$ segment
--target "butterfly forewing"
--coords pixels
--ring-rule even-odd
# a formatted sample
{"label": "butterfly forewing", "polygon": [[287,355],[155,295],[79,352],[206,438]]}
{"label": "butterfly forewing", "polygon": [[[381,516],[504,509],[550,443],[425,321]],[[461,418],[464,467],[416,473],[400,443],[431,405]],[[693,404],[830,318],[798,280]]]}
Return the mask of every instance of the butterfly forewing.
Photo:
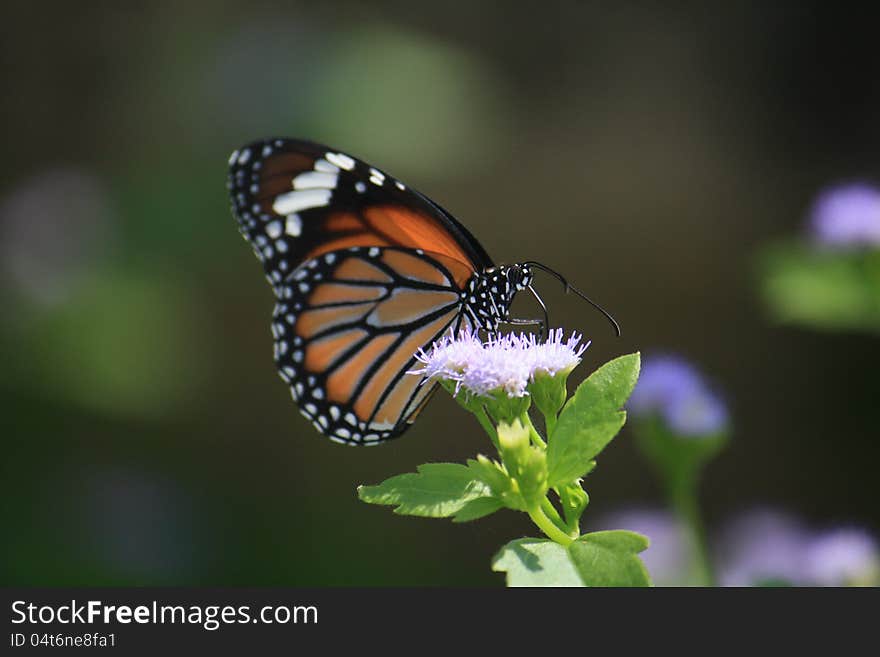
{"label": "butterfly forewing", "polygon": [[414,249],[427,247],[460,263],[462,268],[474,272],[491,265],[489,257],[467,230],[435,204],[382,171],[344,153],[310,142],[286,139],[269,139],[250,144],[234,152],[230,158],[229,187],[234,212],[242,232],[262,261],[272,284],[276,285],[302,263],[321,254],[353,247],[383,247],[394,246]]}

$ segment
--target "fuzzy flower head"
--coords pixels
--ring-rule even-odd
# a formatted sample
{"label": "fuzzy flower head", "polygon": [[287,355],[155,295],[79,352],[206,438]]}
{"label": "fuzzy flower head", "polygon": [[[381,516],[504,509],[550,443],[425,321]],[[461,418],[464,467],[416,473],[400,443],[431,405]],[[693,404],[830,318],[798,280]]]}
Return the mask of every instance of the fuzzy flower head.
{"label": "fuzzy flower head", "polygon": [[511,334],[493,337],[484,344],[474,332],[465,331],[456,336],[450,334],[437,341],[426,351],[422,350],[415,356],[422,366],[409,373],[423,376],[427,379],[436,379],[454,382],[456,395],[461,389],[472,396],[487,397],[501,393],[510,398],[520,398],[529,395],[529,386],[537,376],[567,374],[578,364],[589,343],[581,344],[582,336],[575,333],[564,341],[562,329],[551,330],[547,341],[541,342],[532,334]]}
{"label": "fuzzy flower head", "polygon": [[644,359],[639,380],[628,402],[628,408],[635,418],[658,415],[674,434],[685,437],[707,436],[724,432],[728,425],[728,413],[725,405],[719,396],[710,390],[700,373],[688,362],[676,356],[660,356]]}
{"label": "fuzzy flower head", "polygon": [[815,201],[809,216],[810,231],[815,242],[822,246],[832,248],[856,248],[861,247],[880,248],[880,188],[864,183],[851,183],[829,188],[821,193]]}

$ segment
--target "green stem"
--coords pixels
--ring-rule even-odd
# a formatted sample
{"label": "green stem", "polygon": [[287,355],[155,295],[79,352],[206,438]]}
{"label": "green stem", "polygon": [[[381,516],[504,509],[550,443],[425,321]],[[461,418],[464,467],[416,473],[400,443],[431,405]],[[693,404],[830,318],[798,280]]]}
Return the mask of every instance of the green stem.
{"label": "green stem", "polygon": [[485,408],[481,406],[478,411],[473,411],[480,424],[489,436],[496,449],[500,451],[496,427],[495,427],[489,418]]}
{"label": "green stem", "polygon": [[560,529],[549,519],[540,506],[538,506],[528,511],[528,515],[537,526],[552,540],[566,547],[572,543],[574,539]]}
{"label": "green stem", "polygon": [[544,497],[541,502],[541,508],[544,513],[559,529],[576,538],[578,534],[572,532],[572,530],[564,521],[556,509],[548,498]]}
{"label": "green stem", "polygon": [[547,415],[544,415],[545,422],[546,434],[549,440],[555,431],[555,427],[557,423],[557,418],[556,414],[551,414]]}
{"label": "green stem", "polygon": [[527,411],[521,415],[521,421],[529,430],[532,443],[546,450],[546,443],[540,435],[532,422],[531,418]]}
{"label": "green stem", "polygon": [[705,533],[697,500],[697,482],[696,477],[690,474],[681,473],[670,481],[669,491],[670,501],[676,513],[686,527],[694,550],[695,560],[695,571],[698,585],[710,587],[715,585]]}

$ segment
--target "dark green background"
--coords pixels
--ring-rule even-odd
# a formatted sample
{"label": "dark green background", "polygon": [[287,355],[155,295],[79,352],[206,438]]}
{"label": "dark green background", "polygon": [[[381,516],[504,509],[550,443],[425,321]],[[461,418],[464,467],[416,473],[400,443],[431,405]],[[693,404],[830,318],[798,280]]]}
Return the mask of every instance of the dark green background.
{"label": "dark green background", "polygon": [[[258,265],[230,217],[224,184],[227,157],[238,145],[261,136],[290,135],[322,141],[372,162],[439,201],[467,225],[499,262],[534,258],[555,267],[615,314],[625,334],[616,340],[599,314],[541,280],[554,324],[582,331],[594,341],[573,381],[620,353],[675,350],[693,359],[728,396],[735,424],[730,447],[707,471],[703,487],[708,524],[715,528],[731,513],[761,502],[785,507],[820,525],[851,520],[878,530],[878,339],[773,326],[758,301],[754,262],[760,245],[797,233],[814,194],[826,183],[880,174],[880,52],[876,44],[877,17],[838,3],[675,3],[540,3],[527,12],[514,3],[229,3],[5,3],[0,18],[4,133],[0,197],[0,286],[3,584],[500,585],[488,562],[504,541],[533,531],[525,518],[507,511],[472,525],[404,518],[357,501],[355,488],[434,460],[460,460],[491,448],[474,421],[439,394],[405,438],[373,449],[348,449],[323,439],[301,418],[273,368],[269,327],[272,298]],[[588,481],[593,504],[584,521],[625,504],[658,502],[658,488],[625,429]],[[522,298],[519,313],[534,312]]]}

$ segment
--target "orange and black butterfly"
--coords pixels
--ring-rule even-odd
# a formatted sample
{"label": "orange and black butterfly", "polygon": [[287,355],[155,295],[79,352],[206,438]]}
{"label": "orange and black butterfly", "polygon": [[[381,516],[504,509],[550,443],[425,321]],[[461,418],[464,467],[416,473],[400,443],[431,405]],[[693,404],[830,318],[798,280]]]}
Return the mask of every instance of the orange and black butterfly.
{"label": "orange and black butterfly", "polygon": [[406,373],[413,368],[415,354],[446,333],[464,329],[496,332],[503,323],[546,325],[546,309],[543,321],[510,319],[508,310],[517,291],[532,290],[532,266],[548,271],[577,293],[556,273],[533,261],[498,267],[468,230],[438,205],[382,171],[333,148],[305,141],[281,138],[257,141],[231,153],[228,185],[234,213],[242,233],[261,261],[277,300],[273,315],[274,355],[278,370],[303,414],[322,433],[337,442],[360,445],[375,444],[402,434],[421,410],[435,388]]}

